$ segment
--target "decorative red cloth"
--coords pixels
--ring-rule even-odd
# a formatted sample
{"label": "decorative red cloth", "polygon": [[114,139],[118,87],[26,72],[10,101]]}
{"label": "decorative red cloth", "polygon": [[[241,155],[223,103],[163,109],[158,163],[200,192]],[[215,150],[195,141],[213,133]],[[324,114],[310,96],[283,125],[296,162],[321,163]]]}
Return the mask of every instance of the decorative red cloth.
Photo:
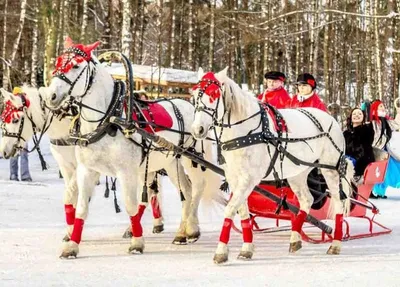
{"label": "decorative red cloth", "polygon": [[[161,126],[159,127],[151,126],[146,124],[145,130],[151,133],[152,133],[153,129],[155,132],[164,130],[166,128],[171,128],[173,124],[173,122],[172,118],[168,112],[167,112],[163,106],[157,103],[149,103],[148,105],[148,109],[142,109],[142,112],[148,122]],[[136,121],[143,121],[143,119],[138,119],[136,113],[132,113],[132,119]]]}
{"label": "decorative red cloth", "polygon": [[23,111],[22,110],[25,105],[28,108],[30,105],[30,101],[27,99],[25,94],[17,94],[13,96],[25,97],[25,104],[18,107],[12,102],[9,99],[5,104],[5,106],[3,111],[1,115],[1,121],[8,124],[11,123],[13,119],[19,119],[20,117],[19,111]]}
{"label": "decorative red cloth", "polygon": [[[221,96],[221,88],[220,90],[221,85],[212,72],[208,72],[202,77],[201,81],[192,88],[193,91],[197,89],[201,89],[204,93],[204,94],[209,96],[210,103],[212,103]],[[212,82],[214,83],[210,83],[210,81]]]}
{"label": "decorative red cloth", "polygon": [[314,94],[310,97],[300,102],[298,98],[300,96],[296,95],[294,96],[290,103],[289,107],[292,108],[303,108],[310,107],[317,108],[323,111],[328,112],[328,111],[325,105],[321,100],[318,95],[314,92]]}
{"label": "decorative red cloth", "polygon": [[282,87],[272,91],[266,91],[258,96],[257,98],[261,101],[265,103],[268,103],[278,109],[280,109],[287,108],[290,103],[291,98],[290,97],[287,91]]}

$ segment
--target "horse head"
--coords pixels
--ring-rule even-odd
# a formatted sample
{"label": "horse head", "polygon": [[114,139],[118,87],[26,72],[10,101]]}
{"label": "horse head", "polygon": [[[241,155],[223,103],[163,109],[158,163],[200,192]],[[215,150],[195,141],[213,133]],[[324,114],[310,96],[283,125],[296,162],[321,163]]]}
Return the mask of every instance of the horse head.
{"label": "horse head", "polygon": [[64,44],[65,52],[57,58],[55,69],[53,72],[53,77],[49,86],[44,95],[46,106],[55,111],[72,99],[69,97],[84,97],[88,92],[93,84],[96,71],[95,63],[92,57],[92,52],[100,43],[99,41],[88,45],[78,44],[74,44],[68,36]]}
{"label": "horse head", "polygon": [[15,95],[3,89],[0,89],[3,99],[5,107],[1,115],[2,125],[1,123],[2,135],[0,146],[0,151],[3,157],[7,159],[16,155],[17,151],[24,148],[26,141],[32,137],[33,133],[33,128],[31,120],[26,120],[27,114],[27,110],[30,105],[30,101],[25,93],[19,93]]}
{"label": "horse head", "polygon": [[204,139],[207,135],[209,129],[213,126],[215,122],[221,122],[226,112],[225,102],[223,103],[224,99],[221,100],[224,92],[224,83],[227,78],[227,68],[215,74],[211,72],[204,73],[203,69],[199,68],[198,75],[199,81],[192,89],[195,105],[195,118],[192,127],[192,133],[195,138],[200,139]]}

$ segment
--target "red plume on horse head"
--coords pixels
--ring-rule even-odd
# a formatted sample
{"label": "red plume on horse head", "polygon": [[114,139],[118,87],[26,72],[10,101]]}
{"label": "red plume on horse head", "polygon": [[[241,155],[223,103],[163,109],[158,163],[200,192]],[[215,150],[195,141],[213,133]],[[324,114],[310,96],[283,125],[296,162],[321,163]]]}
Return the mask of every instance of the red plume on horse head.
{"label": "red plume on horse head", "polygon": [[97,41],[91,44],[87,45],[79,44],[75,44],[72,39],[68,36],[65,39],[64,45],[64,49],[68,51],[77,52],[81,51],[82,52],[87,56],[83,56],[87,62],[88,61],[91,60],[91,52],[98,47],[101,43],[100,41]]}
{"label": "red plume on horse head", "polygon": [[79,44],[75,44],[71,38],[68,35],[65,39],[64,45],[65,53],[58,57],[56,61],[55,70],[53,71],[53,75],[57,73],[66,73],[75,65],[80,63],[84,61],[88,62],[92,60],[92,54],[91,56],[92,51],[98,47],[102,42],[98,41],[88,45]]}

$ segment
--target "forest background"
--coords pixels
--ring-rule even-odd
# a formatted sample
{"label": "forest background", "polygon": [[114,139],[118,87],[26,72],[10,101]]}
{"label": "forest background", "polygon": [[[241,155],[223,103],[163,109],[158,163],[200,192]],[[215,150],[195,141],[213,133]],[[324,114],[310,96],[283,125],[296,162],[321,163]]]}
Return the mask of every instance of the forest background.
{"label": "forest background", "polygon": [[98,54],[108,50],[117,50],[129,55],[132,63],[196,71],[200,66],[207,70],[218,71],[229,65],[229,75],[238,83],[246,84],[248,88],[256,93],[262,90],[263,76],[266,71],[279,70],[287,75],[287,87],[291,94],[295,92],[295,81],[298,73],[309,72],[317,78],[319,92],[326,103],[355,106],[365,99],[382,99],[392,112],[394,101],[399,95],[400,63],[400,1],[392,0],[189,0],[152,1],[135,0],[0,0],[0,75],[3,87],[9,90],[16,86],[26,83],[36,86],[46,85],[51,77],[56,57],[62,52],[64,39],[68,34],[75,42],[88,43],[102,40]]}

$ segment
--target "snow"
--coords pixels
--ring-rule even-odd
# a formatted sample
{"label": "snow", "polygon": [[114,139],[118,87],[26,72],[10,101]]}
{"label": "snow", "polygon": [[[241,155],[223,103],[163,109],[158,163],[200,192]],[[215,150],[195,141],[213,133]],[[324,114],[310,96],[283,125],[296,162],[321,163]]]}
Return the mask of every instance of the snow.
{"label": "snow", "polygon": [[[120,238],[128,223],[118,188],[117,196],[122,212],[115,214],[112,197],[104,198],[104,184],[97,187],[90,204],[90,213],[86,222],[79,254],[76,260],[59,259],[65,229],[62,198],[63,182],[58,176],[58,169],[49,151],[48,138],[45,138],[42,149],[51,169],[42,172],[37,154],[30,155],[32,177],[35,182],[31,184],[8,181],[8,161],[0,158],[0,286],[274,286],[400,286],[400,224],[399,217],[400,191],[390,189],[387,200],[375,200],[382,213],[377,220],[393,229],[392,234],[379,237],[344,242],[341,256],[329,256],[324,254],[330,245],[303,243],[303,249],[296,255],[288,255],[289,233],[255,234],[256,252],[252,261],[240,261],[236,259],[241,245],[241,236],[232,230],[230,249],[230,262],[222,266],[213,265],[212,259],[217,243],[223,215],[222,206],[202,205],[200,209],[202,236],[199,241],[191,245],[177,246],[170,244],[179,223],[180,204],[178,194],[171,186],[168,179],[164,178],[163,205],[166,231],[158,235],[152,234],[152,218],[148,209],[145,214],[143,222],[146,244],[145,254],[139,255],[128,255],[129,240]],[[354,229],[362,229],[361,221],[354,220]]]}
{"label": "snow", "polygon": [[[132,68],[134,77],[142,79],[148,82],[157,83],[159,82],[157,81],[176,82],[181,83],[196,84],[198,81],[198,73],[193,71],[184,70],[159,67],[157,66],[146,66],[142,65],[132,64]],[[118,63],[113,63],[110,65],[105,65],[110,74],[117,76],[124,77],[126,73],[123,65]]]}

